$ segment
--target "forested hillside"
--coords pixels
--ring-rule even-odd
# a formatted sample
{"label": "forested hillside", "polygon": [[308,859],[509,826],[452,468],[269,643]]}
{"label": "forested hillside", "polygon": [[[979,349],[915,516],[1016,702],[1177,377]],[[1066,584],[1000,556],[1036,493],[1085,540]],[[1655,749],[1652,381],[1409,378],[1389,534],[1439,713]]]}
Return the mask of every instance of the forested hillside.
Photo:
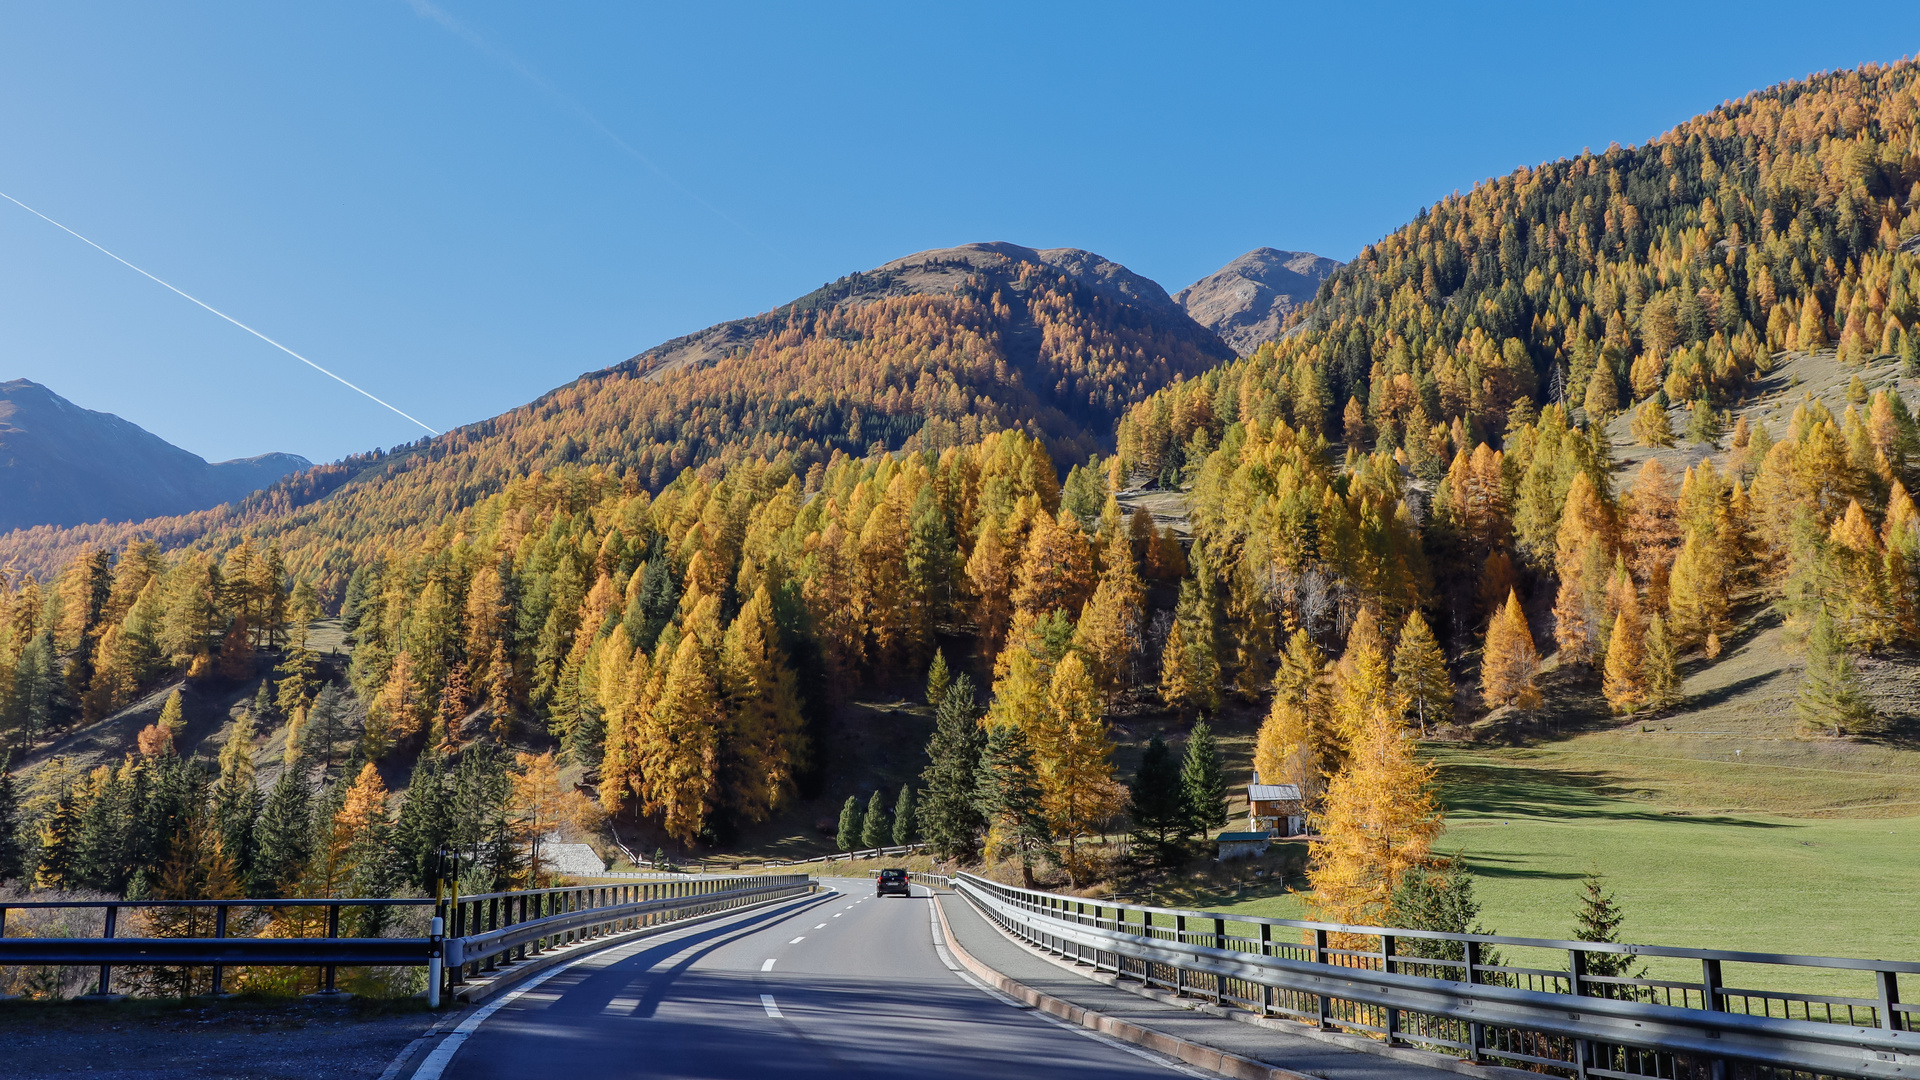
{"label": "forested hillside", "polygon": [[[1806,737],[1867,736],[1884,724],[1852,674],[1852,655],[1920,643],[1920,431],[1903,395],[1920,369],[1920,81],[1905,63],[1821,76],[1732,102],[1649,143],[1527,168],[1442,201],[1329,276],[1294,334],[1193,378],[1215,346],[1048,263],[921,267],[953,289],[895,294],[899,279],[854,283],[779,312],[726,356],[593,376],[519,411],[357,468],[335,495],[192,537],[189,551],[74,558],[47,589],[25,575],[11,583],[0,705],[17,743],[24,723],[69,723],[168,677],[233,677],[303,604],[337,602],[355,644],[350,681],[367,710],[357,760],[433,768],[474,741],[556,747],[586,771],[604,810],[684,842],[713,843],[786,805],[815,768],[828,706],[850,687],[918,678],[938,644],[968,652],[991,692],[944,691],[923,826],[941,851],[1060,855],[1078,873],[1077,842],[1117,824],[1130,800],[1111,767],[1110,715],[1155,707],[1200,717],[1235,695],[1268,711],[1256,756],[1263,779],[1301,784],[1323,834],[1314,870],[1320,910],[1349,922],[1379,917],[1440,826],[1415,736],[1491,712],[1538,709],[1543,653],[1623,714],[1674,707],[1683,657],[1716,658],[1740,606],[1775,604],[1809,658],[1799,706]],[[1841,413],[1811,398],[1775,431],[1747,403],[1781,357],[1823,350],[1861,372]],[[1605,420],[1629,411],[1638,442],[1697,449],[1679,469],[1653,462],[1624,477]],[[1186,491],[1192,547],[1120,500],[1143,484]],[[14,538],[14,554],[44,560],[115,533]]]}
{"label": "forested hillside", "polygon": [[1111,445],[1113,425],[1123,410],[1178,377],[1195,375],[1232,355],[1218,339],[1187,317],[1155,286],[1092,254],[1066,249],[1042,253],[1001,243],[925,253],[835,283],[768,314],[683,339],[569,384],[518,410],[426,440],[305,474],[238,505],[183,517],[65,529],[33,529],[0,538],[0,562],[45,577],[87,547],[118,550],[137,537],[219,551],[247,536],[282,547],[290,569],[337,603],[349,574],[389,546],[502,489],[511,478],[574,465],[612,467],[633,489],[657,491],[686,468],[705,466],[710,478],[730,464],[757,459],[781,462],[797,473],[844,456],[902,449],[945,449],[1012,427],[1040,438],[1056,460],[1070,463]]}

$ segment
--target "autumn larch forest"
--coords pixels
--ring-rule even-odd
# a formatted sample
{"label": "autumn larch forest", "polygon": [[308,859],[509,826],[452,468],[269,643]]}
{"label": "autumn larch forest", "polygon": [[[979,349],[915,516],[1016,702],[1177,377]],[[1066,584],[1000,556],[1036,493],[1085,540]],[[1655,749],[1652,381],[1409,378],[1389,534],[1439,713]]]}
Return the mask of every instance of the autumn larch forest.
{"label": "autumn larch forest", "polygon": [[[1858,380],[1843,415],[1808,397],[1777,432],[1739,412],[1755,384],[1787,356],[1825,350],[1860,370],[1891,355],[1920,372],[1920,78],[1907,61],[1794,81],[1722,106],[1650,141],[1523,168],[1443,199],[1333,273],[1277,339],[1236,360],[1198,325],[1118,301],[1049,266],[1009,259],[956,266],[951,290],[906,292],[884,273],[850,278],[754,320],[727,355],[689,366],[621,365],[483,424],[301,473],[236,505],[133,524],[31,529],[0,538],[0,734],[21,755],[167,686],[266,677],[248,724],[286,726],[289,763],[274,784],[256,783],[243,729],[214,764],[180,760],[176,697],[121,764],[72,777],[52,800],[0,799],[20,827],[0,845],[0,876],[113,892],[229,888],[263,895],[420,889],[429,851],[454,842],[501,884],[536,874],[528,843],[563,817],[706,850],[818,790],[837,703],[853,688],[934,681],[938,717],[915,828],[942,856],[1053,863],[1082,878],[1093,837],[1168,830],[1148,770],[1178,769],[1161,747],[1129,778],[1113,767],[1111,716],[1165,709],[1198,726],[1234,698],[1265,710],[1255,760],[1263,780],[1300,784],[1321,834],[1312,871],[1317,909],[1347,922],[1383,918],[1405,874],[1430,862],[1439,806],[1416,740],[1451,725],[1540,708],[1545,660],[1625,714],[1673,706],[1681,662],[1718,657],[1736,607],[1774,604],[1809,657],[1797,707],[1808,737],[1859,738],[1880,722],[1856,683],[1854,656],[1920,645],[1920,428],[1899,393]],[[1622,444],[1697,449],[1687,465],[1615,466]],[[1181,495],[1180,530],[1132,503],[1148,490]],[[351,649],[314,648],[307,626],[335,617]]]}

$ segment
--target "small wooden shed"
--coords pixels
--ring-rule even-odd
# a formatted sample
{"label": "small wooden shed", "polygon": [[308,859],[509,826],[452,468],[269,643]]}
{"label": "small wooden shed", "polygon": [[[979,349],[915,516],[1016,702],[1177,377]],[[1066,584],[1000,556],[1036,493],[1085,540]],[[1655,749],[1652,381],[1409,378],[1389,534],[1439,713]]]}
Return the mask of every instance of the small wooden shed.
{"label": "small wooden shed", "polygon": [[1256,773],[1254,782],[1247,787],[1250,830],[1280,837],[1301,835],[1304,831],[1305,813],[1299,786],[1292,784],[1261,784]]}

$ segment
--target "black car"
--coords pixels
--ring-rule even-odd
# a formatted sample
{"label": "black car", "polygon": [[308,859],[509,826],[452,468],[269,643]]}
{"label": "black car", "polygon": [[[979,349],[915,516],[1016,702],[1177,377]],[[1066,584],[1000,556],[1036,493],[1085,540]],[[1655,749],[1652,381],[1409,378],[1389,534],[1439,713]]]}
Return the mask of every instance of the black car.
{"label": "black car", "polygon": [[904,896],[911,896],[908,871],[901,869],[884,869],[879,871],[876,883],[876,897],[882,897],[890,894]]}

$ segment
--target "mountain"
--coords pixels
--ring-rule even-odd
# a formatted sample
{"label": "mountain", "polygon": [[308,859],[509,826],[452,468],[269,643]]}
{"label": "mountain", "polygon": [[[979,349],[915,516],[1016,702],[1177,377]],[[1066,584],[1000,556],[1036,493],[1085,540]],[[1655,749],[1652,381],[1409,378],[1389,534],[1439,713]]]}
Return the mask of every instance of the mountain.
{"label": "mountain", "polygon": [[[985,242],[919,252],[887,263],[872,271],[852,274],[800,298],[775,312],[810,311],[839,305],[867,303],[881,298],[917,295],[954,295],[964,291],[977,273],[1007,274],[1023,264],[1049,269],[1115,303],[1139,309],[1171,325],[1184,328],[1190,320],[1159,284],[1092,252],[1071,248],[1037,250],[1005,242]],[[634,357],[619,368],[658,376],[678,369],[710,364],[760,340],[776,326],[764,315],[726,322],[664,343]]]}
{"label": "mountain", "polygon": [[306,459],[281,452],[212,464],[115,415],[80,408],[46,387],[24,378],[0,384],[0,530],[43,525],[72,525],[103,520],[130,521],[193,511],[231,501],[311,466]]}
{"label": "mountain", "polygon": [[1114,425],[1125,411],[1161,388],[1233,359],[1233,350],[1180,309],[1159,285],[1099,255],[1076,249],[1037,250],[1008,243],[981,243],[921,252],[839,279],[774,310],[674,339],[609,368],[587,374],[525,406],[421,442],[312,469],[230,507],[124,525],[32,530],[0,539],[0,556],[41,574],[59,568],[83,545],[117,549],[138,535],[171,547],[202,541],[225,547],[241,532],[282,542],[292,572],[312,575],[323,592],[337,594],[351,565],[501,490],[515,477],[574,465],[616,468],[634,486],[657,492],[690,467],[719,467],[750,458],[778,459],[798,474],[840,456],[864,456],[876,448],[940,451],[1012,427],[1034,435],[1062,467],[1113,447]]}
{"label": "mountain", "polygon": [[1214,273],[1182,289],[1171,300],[1197,322],[1213,331],[1240,355],[1250,353],[1261,344],[1278,338],[1287,315],[1313,299],[1321,281],[1344,264],[1314,254],[1259,247],[1237,258]]}
{"label": "mountain", "polygon": [[1241,356],[1250,353],[1263,343],[1278,338],[1285,318],[1295,309],[1313,299],[1321,281],[1343,264],[1307,252],[1293,252],[1264,247],[1245,253],[1216,272],[1177,292],[1171,299],[1198,323],[1212,330]]}

